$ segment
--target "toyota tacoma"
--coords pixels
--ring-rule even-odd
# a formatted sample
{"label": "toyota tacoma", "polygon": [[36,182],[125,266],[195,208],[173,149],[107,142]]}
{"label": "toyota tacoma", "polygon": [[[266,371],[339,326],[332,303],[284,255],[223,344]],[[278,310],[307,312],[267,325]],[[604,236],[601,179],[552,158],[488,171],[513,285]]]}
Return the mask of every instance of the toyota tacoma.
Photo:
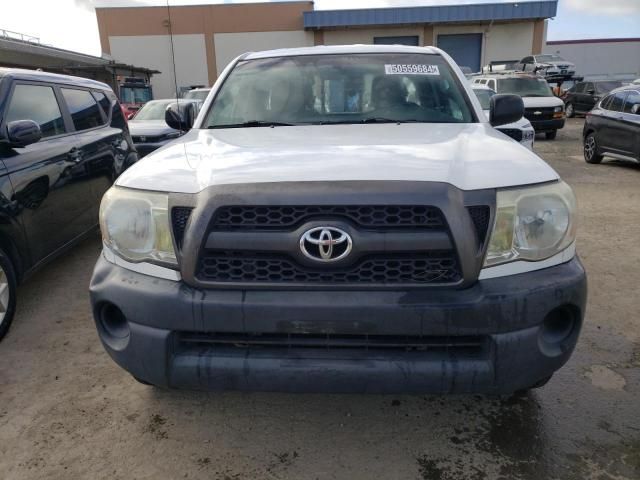
{"label": "toyota tacoma", "polygon": [[192,130],[142,160],[121,175],[102,200],[100,219],[104,247],[95,267],[89,291],[100,340],[113,360],[139,381],[161,387],[211,390],[508,394],[541,386],[568,360],[578,340],[586,304],[586,276],[575,250],[576,200],[569,186],[537,155],[493,128],[522,118],[523,101],[514,95],[493,95],[488,119],[460,69],[447,54],[437,48],[394,46],[337,46],[277,50],[245,54],[234,60],[220,76],[192,126],[178,108],[169,107],[164,115],[171,127]]}

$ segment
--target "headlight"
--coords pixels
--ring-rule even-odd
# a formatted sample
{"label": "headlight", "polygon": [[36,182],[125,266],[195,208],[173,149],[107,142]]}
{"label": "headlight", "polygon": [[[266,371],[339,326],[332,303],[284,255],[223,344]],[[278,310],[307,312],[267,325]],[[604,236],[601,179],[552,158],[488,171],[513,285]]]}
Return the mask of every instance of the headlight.
{"label": "headlight", "polygon": [[562,251],[575,241],[575,223],[576,201],[571,189],[564,181],[542,186],[497,191],[496,217],[484,266],[486,267],[517,260],[536,261],[548,258]]}
{"label": "headlight", "polygon": [[554,108],[554,113],[562,112],[564,111],[564,107],[562,106],[558,106]]}
{"label": "headlight", "polygon": [[100,208],[100,225],[104,243],[118,255],[130,262],[140,262],[145,261],[174,267],[178,265],[173,245],[169,221],[167,194],[113,187],[104,195]]}

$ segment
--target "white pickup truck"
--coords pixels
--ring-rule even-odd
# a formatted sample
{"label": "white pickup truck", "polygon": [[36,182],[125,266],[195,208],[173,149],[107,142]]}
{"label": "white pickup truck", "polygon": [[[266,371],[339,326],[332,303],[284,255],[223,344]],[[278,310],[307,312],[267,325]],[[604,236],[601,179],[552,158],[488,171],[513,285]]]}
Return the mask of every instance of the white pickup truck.
{"label": "white pickup truck", "polygon": [[[338,46],[276,50],[242,55],[228,66],[212,89],[190,131],[127,170],[103,199],[100,218],[104,247],[91,280],[90,293],[99,336],[110,356],[139,381],[157,386],[214,390],[370,392],[509,393],[541,386],[569,359],[578,339],[586,304],[586,274],[575,252],[576,198],[557,173],[534,153],[493,129],[523,117],[522,99],[511,95],[493,95],[488,120],[462,73],[448,55],[439,49],[397,46]],[[178,108],[167,109],[167,123],[180,130],[190,128]]]}

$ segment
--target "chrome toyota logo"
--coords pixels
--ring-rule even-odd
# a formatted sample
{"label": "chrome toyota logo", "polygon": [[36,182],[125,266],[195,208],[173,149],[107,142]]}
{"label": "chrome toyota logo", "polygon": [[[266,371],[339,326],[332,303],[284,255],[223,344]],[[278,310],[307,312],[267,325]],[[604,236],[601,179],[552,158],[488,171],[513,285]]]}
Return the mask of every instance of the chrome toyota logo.
{"label": "chrome toyota logo", "polygon": [[305,232],[300,239],[300,248],[302,252],[306,257],[319,262],[333,262],[344,258],[351,252],[352,246],[352,240],[349,234],[339,228],[323,226],[311,229]]}

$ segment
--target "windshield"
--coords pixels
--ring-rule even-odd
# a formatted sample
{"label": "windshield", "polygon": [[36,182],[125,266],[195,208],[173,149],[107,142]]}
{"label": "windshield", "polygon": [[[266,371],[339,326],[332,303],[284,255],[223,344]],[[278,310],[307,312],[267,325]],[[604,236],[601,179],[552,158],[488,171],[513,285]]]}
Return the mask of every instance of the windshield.
{"label": "windshield", "polygon": [[136,120],[165,120],[165,113],[167,106],[171,103],[175,101],[171,100],[159,100],[157,101],[151,101],[145,104],[137,113],[134,118]]}
{"label": "windshield", "polygon": [[564,59],[558,55],[552,54],[547,54],[545,55],[541,55],[535,56],[536,61],[539,62],[547,62],[560,61],[564,61]]}
{"label": "windshield", "polygon": [[515,94],[524,97],[549,97],[553,95],[548,83],[544,79],[540,79],[528,77],[524,77],[516,78],[510,78],[498,79],[497,84],[497,89],[500,94]]}
{"label": "windshield", "polygon": [[607,81],[605,82],[596,82],[595,84],[597,93],[603,93],[601,94],[607,93],[617,88],[621,87],[624,83],[617,81]]}
{"label": "windshield", "polygon": [[480,103],[483,110],[490,110],[490,100],[492,96],[496,94],[493,90],[487,89],[473,89],[473,90],[477,97]]}
{"label": "windshield", "polygon": [[187,99],[192,99],[204,101],[208,95],[210,90],[206,89],[208,90],[191,90],[185,93],[184,98]]}
{"label": "windshield", "polygon": [[147,87],[129,87],[122,86],[120,89],[120,99],[122,103],[145,103],[151,100],[151,89]]}
{"label": "windshield", "polygon": [[240,126],[296,125],[307,124],[409,122],[458,123],[474,121],[467,97],[448,65],[439,55],[427,54],[344,54],[340,55],[315,55],[269,58],[240,62],[225,81],[217,95],[203,125],[204,129]]}

